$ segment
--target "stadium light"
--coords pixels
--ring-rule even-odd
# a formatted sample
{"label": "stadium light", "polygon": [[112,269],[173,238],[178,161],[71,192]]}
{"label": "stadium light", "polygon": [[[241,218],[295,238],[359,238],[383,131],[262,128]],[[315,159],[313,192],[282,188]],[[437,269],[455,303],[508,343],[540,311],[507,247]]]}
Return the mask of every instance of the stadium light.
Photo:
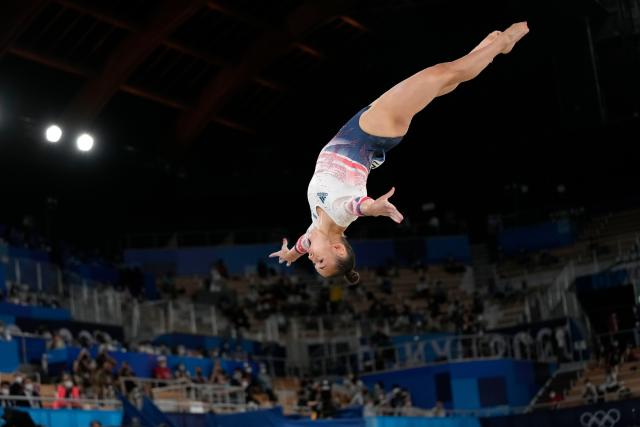
{"label": "stadium light", "polygon": [[87,152],[91,150],[93,148],[94,144],[94,139],[91,135],[87,133],[83,133],[77,138],[76,143],[77,149],[82,152]]}
{"label": "stadium light", "polygon": [[62,136],[62,130],[59,126],[55,125],[52,125],[48,126],[45,132],[45,136],[47,141],[51,143],[55,143],[59,142]]}

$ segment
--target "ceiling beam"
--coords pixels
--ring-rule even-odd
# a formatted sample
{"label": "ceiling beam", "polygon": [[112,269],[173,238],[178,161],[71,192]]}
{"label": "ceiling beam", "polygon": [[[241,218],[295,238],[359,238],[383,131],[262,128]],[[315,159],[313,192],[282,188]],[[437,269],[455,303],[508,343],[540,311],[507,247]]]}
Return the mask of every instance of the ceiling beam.
{"label": "ceiling beam", "polygon": [[[250,26],[266,31],[270,31],[274,30],[274,26],[260,18],[254,15],[248,14],[241,10],[234,7],[230,4],[224,4],[217,0],[210,0],[206,3],[210,9],[218,11],[225,15],[233,18]],[[321,53],[316,49],[304,43],[297,43],[293,46],[319,59],[324,59],[325,55]]]}
{"label": "ceiling beam", "polygon": [[109,56],[104,67],[99,74],[89,80],[79,94],[65,112],[63,121],[75,125],[89,126],[104,106],[111,98],[126,82],[129,77],[146,58],[180,25],[200,9],[203,3],[198,0],[164,0],[152,13],[151,17],[139,32],[130,33]]}
{"label": "ceiling beam", "polygon": [[0,3],[0,58],[4,55],[28,26],[38,13],[50,0],[5,0]]}
{"label": "ceiling beam", "polygon": [[[27,60],[83,78],[88,79],[94,78],[96,74],[93,70],[73,64],[67,62],[50,56],[14,46],[8,49],[8,53]],[[180,101],[137,86],[123,84],[119,89],[123,92],[141,98],[181,111],[193,111],[193,106]],[[236,130],[250,134],[255,134],[254,130],[232,120],[220,117],[213,117],[211,121]]]}
{"label": "ceiling beam", "polygon": [[206,85],[199,98],[195,112],[187,114],[183,113],[178,122],[177,132],[178,140],[184,144],[189,143],[204,130],[211,117],[218,115],[226,103],[242,88],[251,81],[268,65],[284,53],[311,31],[334,16],[343,14],[354,2],[354,0],[309,0],[289,14],[284,23],[283,28],[267,31],[262,35],[247,49],[239,54],[233,65],[228,65]]}
{"label": "ceiling beam", "polygon": [[[137,24],[121,18],[113,16],[111,12],[102,9],[93,5],[84,3],[79,0],[54,0],[59,4],[68,9],[74,10],[79,13],[88,15],[99,21],[106,23],[114,27],[126,30],[133,33],[138,33],[142,30]],[[222,57],[186,45],[179,41],[166,38],[162,43],[167,47],[176,51],[202,60],[213,66],[220,67],[227,65],[228,61]],[[256,78],[255,82],[265,87],[279,91],[287,91],[287,87],[274,81],[260,78]]]}

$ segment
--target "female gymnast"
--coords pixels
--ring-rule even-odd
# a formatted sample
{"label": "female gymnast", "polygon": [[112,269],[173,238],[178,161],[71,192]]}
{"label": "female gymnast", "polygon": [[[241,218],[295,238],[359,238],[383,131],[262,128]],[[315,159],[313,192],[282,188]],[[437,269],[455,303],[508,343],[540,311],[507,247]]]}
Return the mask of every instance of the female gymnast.
{"label": "female gymnast", "polygon": [[493,32],[468,54],[457,60],[440,64],[424,69],[396,85],[350,119],[330,142],[320,152],[307,194],[313,223],[290,250],[285,238],[280,250],[269,255],[278,259],[289,266],[304,254],[308,255],[318,273],[324,277],[344,276],[348,283],[353,284],[359,282],[359,275],[355,270],[355,255],[344,234],[347,227],[357,218],[363,216],[385,216],[398,223],[402,222],[403,216],[389,200],[394,193],[395,188],[375,200],[367,195],[366,184],[369,171],[381,165],[385,159],[385,153],[397,145],[406,133],[413,116],[425,108],[434,98],[451,92],[460,84],[474,78],[491,63],[497,55],[509,53],[517,42],[529,32],[527,22],[512,24],[505,32]]}

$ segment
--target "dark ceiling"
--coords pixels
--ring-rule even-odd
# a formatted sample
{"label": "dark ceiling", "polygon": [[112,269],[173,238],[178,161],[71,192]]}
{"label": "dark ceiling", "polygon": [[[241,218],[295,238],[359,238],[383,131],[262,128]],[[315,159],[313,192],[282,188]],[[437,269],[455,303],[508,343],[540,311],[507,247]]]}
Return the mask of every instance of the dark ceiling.
{"label": "dark ceiling", "polygon": [[[398,205],[414,223],[427,219],[420,206],[434,201],[441,215],[448,211],[459,222],[483,222],[488,213],[624,199],[633,196],[638,178],[637,149],[625,135],[638,131],[639,87],[638,23],[633,18],[637,0],[576,1],[534,0],[462,1],[436,0],[233,0],[13,0],[0,3],[0,176],[3,182],[0,222],[15,223],[28,214],[54,234],[97,244],[125,233],[175,230],[276,229],[278,234],[304,228],[308,217],[305,192],[318,151],[349,117],[396,82],[426,66],[463,55],[491,31],[526,18],[532,31],[510,55],[498,58],[478,79],[437,100],[418,116],[404,142],[370,178],[369,192],[375,195],[395,184]],[[73,134],[88,129],[96,136],[96,149],[83,156],[73,150]],[[43,128],[53,121],[61,124],[68,138],[56,146],[43,143]],[[514,182],[530,191],[516,199],[504,187]],[[381,223],[373,220],[356,225],[361,230]],[[555,191],[558,184],[566,185],[567,192],[559,197]]]}

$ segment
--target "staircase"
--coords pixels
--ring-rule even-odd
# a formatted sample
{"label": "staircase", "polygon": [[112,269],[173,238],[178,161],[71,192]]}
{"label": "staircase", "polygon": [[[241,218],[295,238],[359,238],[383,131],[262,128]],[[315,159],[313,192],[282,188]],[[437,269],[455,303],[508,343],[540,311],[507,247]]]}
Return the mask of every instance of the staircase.
{"label": "staircase", "polygon": [[561,396],[566,396],[569,391],[573,388],[581,376],[582,372],[584,368],[582,364],[570,364],[572,365],[567,365],[558,370],[547,382],[537,394],[532,401],[529,408],[536,409],[545,408],[552,404],[549,396],[552,391]]}
{"label": "staircase", "polygon": [[149,399],[144,397],[142,408],[140,409],[135,406],[124,396],[120,396],[123,406],[123,421],[122,425],[138,425],[142,427],[155,427],[159,426],[172,427],[176,427],[174,423]]}

